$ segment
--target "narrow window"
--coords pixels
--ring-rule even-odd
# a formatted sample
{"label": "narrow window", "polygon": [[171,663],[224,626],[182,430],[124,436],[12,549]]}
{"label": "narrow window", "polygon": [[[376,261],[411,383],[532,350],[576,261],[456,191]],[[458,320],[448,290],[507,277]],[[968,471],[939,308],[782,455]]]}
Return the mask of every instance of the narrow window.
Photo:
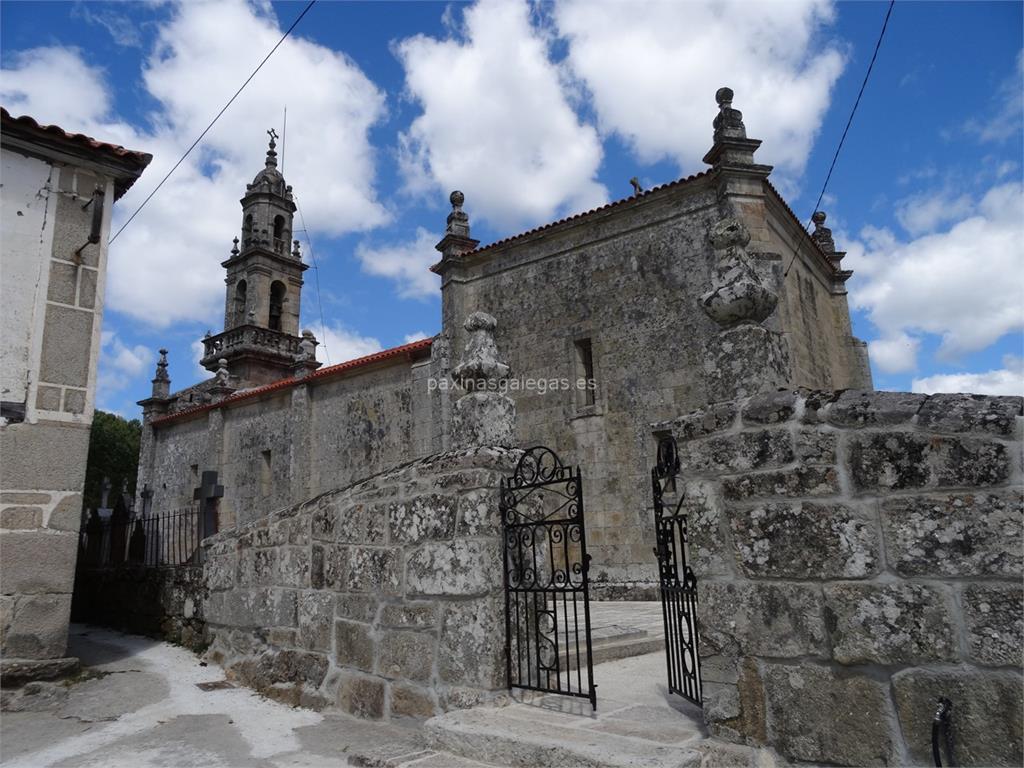
{"label": "narrow window", "polygon": [[272,454],[271,450],[263,450],[262,454],[261,471],[260,480],[261,496],[266,497],[271,495],[272,467]]}
{"label": "narrow window", "polygon": [[279,215],[274,218],[274,238],[277,240],[282,240],[284,233],[285,217]]}
{"label": "narrow window", "polygon": [[268,326],[271,330],[282,331],[282,317],[284,298],[286,289],[283,283],[279,281],[274,281],[271,286]]}
{"label": "narrow window", "polygon": [[198,464],[191,464],[190,467],[193,483],[198,483]]}
{"label": "narrow window", "polygon": [[583,405],[594,405],[596,400],[596,381],[594,371],[592,346],[590,338],[575,340],[576,366],[579,381],[577,381],[578,402]]}

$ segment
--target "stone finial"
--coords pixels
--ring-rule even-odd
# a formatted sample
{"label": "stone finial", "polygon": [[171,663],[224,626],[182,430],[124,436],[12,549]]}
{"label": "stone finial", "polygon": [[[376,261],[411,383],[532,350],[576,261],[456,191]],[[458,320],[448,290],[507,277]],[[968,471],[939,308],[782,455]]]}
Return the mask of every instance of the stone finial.
{"label": "stone finial", "polygon": [[453,411],[453,424],[452,439],[454,447],[461,448],[480,446],[512,446],[515,417],[515,404],[505,393],[509,366],[499,360],[494,335],[497,324],[495,318],[485,312],[475,312],[467,318],[464,327],[469,334],[461,362],[452,371],[453,378],[465,392],[456,402]]}
{"label": "stone finial", "polygon": [[301,261],[300,241],[296,238],[293,243],[292,257],[297,260]]}
{"label": "stone finial", "polygon": [[233,246],[230,253],[232,258],[238,256],[240,252],[239,249],[239,238],[234,236],[233,241]]}
{"label": "stone finial", "polygon": [[468,215],[464,211],[462,207],[465,200],[464,194],[460,191],[456,190],[450,194],[450,201],[452,209],[447,218],[446,235],[453,235],[459,237],[470,238],[470,228]]}
{"label": "stone finial", "polygon": [[755,269],[746,249],[751,237],[745,226],[737,218],[727,217],[720,220],[710,228],[708,237],[716,253],[716,264],[714,270],[711,289],[702,295],[700,301],[703,310],[717,323],[724,328],[747,324],[759,324],[769,317],[776,307],[778,298]]}
{"label": "stone finial", "polygon": [[723,87],[716,91],[715,97],[719,107],[719,112],[713,121],[714,137],[716,142],[723,138],[734,138],[747,139],[746,130],[742,118],[742,113],[732,107],[734,93],[731,88]]}
{"label": "stone finial", "polygon": [[215,375],[216,375],[217,383],[222,386],[229,384],[230,378],[230,374],[228,368],[228,364],[226,358],[219,358],[217,362],[218,364],[218,368]]}
{"label": "stone finial", "polygon": [[300,353],[303,359],[308,360],[315,359],[316,347],[318,343],[313,333],[308,328],[302,331],[302,339],[299,344]]}
{"label": "stone finial", "polygon": [[832,230],[824,225],[827,217],[825,212],[821,211],[815,211],[812,216],[812,221],[815,227],[812,237],[822,251],[827,255],[835,254],[835,245],[832,234]]}
{"label": "stone finial", "polygon": [[316,359],[316,348],[319,343],[311,330],[306,329],[301,332],[301,339],[298,345],[298,350],[294,357],[293,373],[296,378],[304,378],[322,365]]}
{"label": "stone finial", "polygon": [[752,170],[766,178],[772,167],[757,164],[754,159],[754,153],[761,143],[758,139],[748,139],[742,113],[732,106],[734,94],[731,88],[723,87],[717,90],[715,96],[719,110],[713,121],[713,145],[704,158],[704,162],[719,168],[738,168],[748,174]]}
{"label": "stone finial", "polygon": [[479,242],[471,238],[469,218],[462,207],[465,201],[465,195],[460,191],[456,190],[450,193],[449,199],[452,209],[447,218],[444,238],[435,247],[447,259],[475,249]]}
{"label": "stone finial", "polygon": [[634,195],[637,196],[641,195],[643,193],[643,189],[639,181],[638,177],[635,176],[630,179],[630,183],[633,189]]}
{"label": "stone finial", "polygon": [[277,164],[276,141],[277,135],[275,130],[272,128],[267,131],[269,138],[269,145],[266,158],[266,168],[276,168]]}
{"label": "stone finial", "polygon": [[152,385],[151,398],[166,398],[169,396],[170,384],[170,379],[168,371],[168,362],[167,357],[168,351],[165,349],[160,349],[154,377],[152,380]]}

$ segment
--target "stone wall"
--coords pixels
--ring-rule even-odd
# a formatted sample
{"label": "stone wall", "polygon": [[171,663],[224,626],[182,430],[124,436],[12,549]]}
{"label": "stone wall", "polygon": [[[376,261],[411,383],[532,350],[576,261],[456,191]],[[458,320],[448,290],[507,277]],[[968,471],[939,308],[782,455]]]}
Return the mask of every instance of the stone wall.
{"label": "stone wall", "polygon": [[512,473],[519,451],[481,448],[438,454],[391,470],[344,489],[331,491],[206,540],[206,578],[210,591],[204,610],[211,638],[210,658],[224,666],[228,675],[278,700],[319,708],[333,705],[364,718],[419,718],[484,701],[505,688],[503,588],[498,490],[500,479]]}
{"label": "stone wall", "polygon": [[960,765],[1020,765],[1022,760],[1022,593],[1021,398],[848,391],[834,394],[782,391],[711,406],[655,427],[656,434],[673,433],[678,441],[686,492],[692,566],[698,578],[700,635],[706,718],[714,734],[732,740],[771,744],[790,759],[840,765],[931,764],[930,728],[939,695],[952,699],[956,758]]}
{"label": "stone wall", "polygon": [[[220,503],[221,527],[246,524],[277,509],[300,502],[325,491],[355,482],[394,466],[425,456],[440,449],[429,429],[432,399],[426,379],[433,367],[427,340],[408,353],[363,366],[341,366],[221,403],[200,404],[174,403],[182,412],[159,418],[147,416],[140,453],[139,492],[147,485],[153,492],[150,512],[161,513],[189,505],[204,470],[216,470],[225,491]],[[141,495],[136,504],[142,509]]]}
{"label": "stone wall", "polygon": [[73,621],[107,626],[127,632],[159,638],[198,651],[206,647],[206,636],[203,609],[207,594],[202,566],[148,567],[127,565],[107,568],[80,569],[76,575],[72,614]]}
{"label": "stone wall", "polygon": [[[61,161],[41,158],[54,152],[21,140],[19,126],[5,122],[0,192],[3,238],[0,290],[0,457],[0,674],[6,682],[26,676],[54,676],[74,666],[78,661],[65,657],[88,443],[94,404],[110,218],[115,195],[115,178],[93,169],[93,163],[83,159],[80,167],[69,163],[74,157],[61,153]],[[89,244],[95,206],[103,206],[99,242]],[[96,203],[94,189],[105,195]]]}

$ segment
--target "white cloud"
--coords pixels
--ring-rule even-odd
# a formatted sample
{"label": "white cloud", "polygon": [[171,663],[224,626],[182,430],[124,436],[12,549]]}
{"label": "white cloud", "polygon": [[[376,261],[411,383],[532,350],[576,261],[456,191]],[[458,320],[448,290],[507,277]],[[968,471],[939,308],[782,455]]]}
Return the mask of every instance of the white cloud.
{"label": "white cloud", "polygon": [[748,0],[669,2],[594,2],[590,0],[563,0],[553,10],[557,30],[569,40],[568,64],[592,95],[602,130],[622,135],[644,163],[670,158],[686,173],[704,168],[701,159],[712,143],[712,121],[717,111],[713,93],[723,85],[735,90],[735,107],[743,111],[749,137],[765,140],[757,159],[777,166],[782,177],[799,177],[830,102],[832,89],[843,68],[843,56],[835,46],[821,39],[824,26],[834,18],[832,7],[826,0],[756,3]]}
{"label": "white cloud", "polygon": [[919,347],[921,341],[902,333],[893,338],[874,340],[869,343],[869,356],[871,361],[881,370],[888,373],[896,373],[910,371],[916,367],[916,358]]}
{"label": "white cloud", "polygon": [[28,114],[44,124],[56,124],[69,130],[79,130],[85,126],[94,127],[100,124],[110,108],[110,96],[105,84],[102,70],[88,67],[83,61],[81,51],[76,48],[64,48],[55,46],[31,49],[13,54],[11,66],[3,69],[0,85],[0,100],[12,115]]}
{"label": "white cloud", "polygon": [[923,332],[942,336],[938,356],[947,360],[986,347],[1005,334],[1024,328],[1024,270],[1021,263],[1021,244],[1024,240],[1024,191],[1019,183],[996,185],[971,206],[970,214],[945,231],[930,233],[904,243],[887,229],[864,228],[860,240],[850,241],[845,264],[857,273],[849,285],[853,305],[866,311],[884,340],[900,339],[905,333],[913,336]]}
{"label": "white cloud", "polygon": [[987,110],[984,118],[974,118],[966,122],[961,128],[961,132],[974,137],[982,143],[998,143],[1012,138],[1019,142],[1024,116],[1024,49],[1017,56],[1013,73],[1000,84],[992,99],[993,105],[991,109]]}
{"label": "white cloud", "polygon": [[144,345],[129,346],[123,343],[114,332],[108,330],[101,333],[101,346],[97,379],[97,401],[102,407],[106,406],[108,399],[131,384],[145,373],[155,362],[154,353]]}
{"label": "white cloud", "polygon": [[395,49],[405,69],[407,90],[424,110],[401,136],[400,159],[409,190],[444,198],[455,188],[465,192],[468,212],[502,227],[545,221],[565,208],[584,209],[606,201],[607,191],[595,178],[603,155],[596,129],[581,122],[569,103],[556,65],[551,61],[547,39],[531,23],[527,4],[521,0],[483,0],[463,11],[462,29],[443,41],[420,35],[401,41]]}
{"label": "white cloud", "polygon": [[404,343],[407,344],[423,340],[430,338],[429,335],[421,331],[417,331],[413,333],[407,334],[404,338]]}
{"label": "white cloud", "polygon": [[912,380],[912,391],[926,394],[964,392],[993,395],[1024,395],[1024,357],[1008,355],[1003,358],[1004,368],[978,373],[941,374]]}
{"label": "white cloud", "polygon": [[381,276],[394,280],[397,284],[399,296],[403,298],[423,298],[440,295],[440,277],[429,271],[429,267],[440,259],[440,255],[434,248],[442,237],[418,226],[416,236],[412,241],[374,247],[364,242],[358,245],[355,252],[362,265],[363,271],[369,274]]}
{"label": "white cloud", "polygon": [[908,233],[915,236],[934,231],[941,225],[966,217],[974,209],[974,202],[968,194],[954,196],[949,190],[938,193],[916,195],[900,202],[896,208],[896,218]]}
{"label": "white cloud", "polygon": [[[384,95],[348,57],[292,33],[198,147],[110,248],[107,306],[157,328],[182,321],[214,322],[223,299],[223,261],[240,226],[239,197],[264,162],[267,127],[281,128],[283,105],[288,104],[288,125],[284,172],[297,194],[308,227],[328,235],[367,230],[388,220],[388,213],[375,196],[375,155],[366,134],[385,114]],[[89,65],[77,49],[47,48],[19,53],[3,74],[2,98],[14,112],[30,112],[36,119],[154,154],[152,165],[115,208],[114,231],[147,195],[283,34],[268,4],[252,5],[236,0],[213,3],[182,3],[158,29],[157,42],[141,73],[146,95],[157,103],[146,128],[129,125],[111,113],[111,97],[101,69]],[[226,44],[225,30],[243,45]]]}
{"label": "white cloud", "polygon": [[373,337],[363,336],[338,324],[322,328],[318,339],[321,343],[317,347],[317,360],[325,364],[333,365],[345,362],[377,352],[383,349],[379,340]]}

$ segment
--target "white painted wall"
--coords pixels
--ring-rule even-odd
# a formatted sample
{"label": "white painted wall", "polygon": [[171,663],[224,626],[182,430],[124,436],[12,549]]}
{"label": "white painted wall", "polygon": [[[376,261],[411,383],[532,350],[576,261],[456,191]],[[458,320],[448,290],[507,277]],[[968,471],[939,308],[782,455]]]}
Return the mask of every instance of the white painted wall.
{"label": "white painted wall", "polygon": [[59,170],[43,160],[28,157],[5,148],[0,153],[0,400],[24,402],[30,382],[35,374],[31,367],[34,329],[41,329],[46,295],[55,218],[55,188]]}

